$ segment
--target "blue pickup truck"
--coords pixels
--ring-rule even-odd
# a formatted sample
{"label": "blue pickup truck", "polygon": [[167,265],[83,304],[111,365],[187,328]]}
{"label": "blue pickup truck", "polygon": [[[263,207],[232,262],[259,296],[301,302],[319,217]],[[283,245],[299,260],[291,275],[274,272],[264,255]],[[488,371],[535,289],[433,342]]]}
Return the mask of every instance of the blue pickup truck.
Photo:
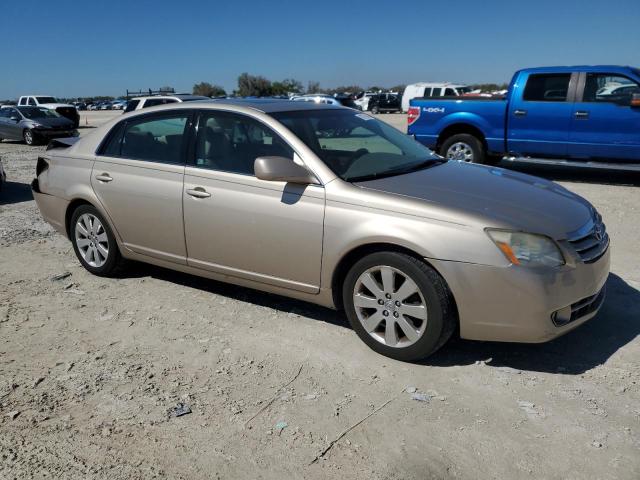
{"label": "blue pickup truck", "polygon": [[604,162],[631,167],[640,167],[640,69],[618,66],[579,66],[524,69],[515,73],[505,98],[462,97],[444,98],[418,98],[411,100],[408,115],[408,133],[429,148],[450,159],[489,164],[496,163],[506,155],[513,157],[530,157],[536,159],[567,159],[597,164]]}

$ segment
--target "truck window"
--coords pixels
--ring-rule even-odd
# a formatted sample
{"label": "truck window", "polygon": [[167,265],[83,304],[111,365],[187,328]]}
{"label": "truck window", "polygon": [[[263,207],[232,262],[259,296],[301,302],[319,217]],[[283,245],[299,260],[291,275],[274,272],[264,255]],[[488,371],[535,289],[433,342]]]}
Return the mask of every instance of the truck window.
{"label": "truck window", "polygon": [[26,105],[26,103],[27,99],[25,97],[21,97],[19,101],[19,105],[24,106],[22,105]]}
{"label": "truck window", "polygon": [[614,74],[600,73],[588,73],[586,78],[582,101],[585,102],[611,103],[628,105],[633,94],[640,94],[640,87],[634,82],[626,77]]}
{"label": "truck window", "polygon": [[535,101],[562,102],[566,101],[567,97],[569,84],[571,76],[568,72],[567,74],[533,74],[529,76],[524,92],[523,97],[523,101]]}
{"label": "truck window", "polygon": [[28,105],[34,106],[38,106],[37,105],[34,98],[33,97],[29,97],[28,100]]}
{"label": "truck window", "polygon": [[456,96],[456,93],[454,89],[450,88],[446,88],[445,91],[444,95],[445,97]]}
{"label": "truck window", "polygon": [[423,97],[428,97],[432,96],[432,88],[425,88],[424,91]]}

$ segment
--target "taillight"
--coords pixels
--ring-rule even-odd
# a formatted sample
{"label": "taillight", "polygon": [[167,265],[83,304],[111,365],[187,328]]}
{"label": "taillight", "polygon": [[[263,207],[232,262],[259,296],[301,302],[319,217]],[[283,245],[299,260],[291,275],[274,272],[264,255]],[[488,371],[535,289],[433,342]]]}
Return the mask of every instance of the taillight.
{"label": "taillight", "polygon": [[419,118],[420,114],[420,108],[418,107],[409,107],[407,115],[407,119],[408,125],[412,125]]}

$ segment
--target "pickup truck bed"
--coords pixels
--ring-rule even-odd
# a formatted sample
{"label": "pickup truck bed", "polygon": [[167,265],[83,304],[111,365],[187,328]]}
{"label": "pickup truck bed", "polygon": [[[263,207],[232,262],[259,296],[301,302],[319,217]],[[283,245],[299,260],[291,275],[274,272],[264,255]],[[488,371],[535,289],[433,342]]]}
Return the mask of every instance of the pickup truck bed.
{"label": "pickup truck bed", "polygon": [[555,67],[521,70],[514,75],[507,96],[503,99],[472,97],[414,99],[410,102],[408,133],[430,148],[449,158],[480,163],[492,163],[507,155],[552,159],[629,164],[640,163],[640,72],[630,67],[604,67]]}

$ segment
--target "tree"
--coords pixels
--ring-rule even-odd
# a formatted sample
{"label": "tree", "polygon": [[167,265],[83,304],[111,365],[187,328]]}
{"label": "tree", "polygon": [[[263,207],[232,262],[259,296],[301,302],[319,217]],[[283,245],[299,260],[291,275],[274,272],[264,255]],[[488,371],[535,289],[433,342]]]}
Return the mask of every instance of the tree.
{"label": "tree", "polygon": [[348,86],[339,86],[332,89],[330,90],[334,93],[348,93],[352,94],[357,93],[364,90],[363,89],[362,87],[358,85],[350,85]]}
{"label": "tree", "polygon": [[306,94],[311,94],[322,93],[322,89],[320,87],[320,83],[316,81],[309,81],[308,84]]}
{"label": "tree", "polygon": [[251,75],[245,72],[238,77],[238,87],[236,94],[243,97],[250,96],[255,96],[259,97],[271,95],[271,82],[264,77]]}
{"label": "tree", "polygon": [[397,85],[390,88],[389,90],[395,92],[404,93],[404,91],[406,87],[406,85],[402,84],[398,85]]}
{"label": "tree", "polygon": [[302,83],[294,79],[285,79],[281,81],[276,81],[271,84],[271,95],[287,95],[293,93],[300,93],[303,91],[303,87]]}
{"label": "tree", "polygon": [[222,97],[226,96],[226,91],[222,87],[218,85],[214,85],[208,82],[201,82],[194,85],[192,90],[194,95],[198,95],[210,97]]}

